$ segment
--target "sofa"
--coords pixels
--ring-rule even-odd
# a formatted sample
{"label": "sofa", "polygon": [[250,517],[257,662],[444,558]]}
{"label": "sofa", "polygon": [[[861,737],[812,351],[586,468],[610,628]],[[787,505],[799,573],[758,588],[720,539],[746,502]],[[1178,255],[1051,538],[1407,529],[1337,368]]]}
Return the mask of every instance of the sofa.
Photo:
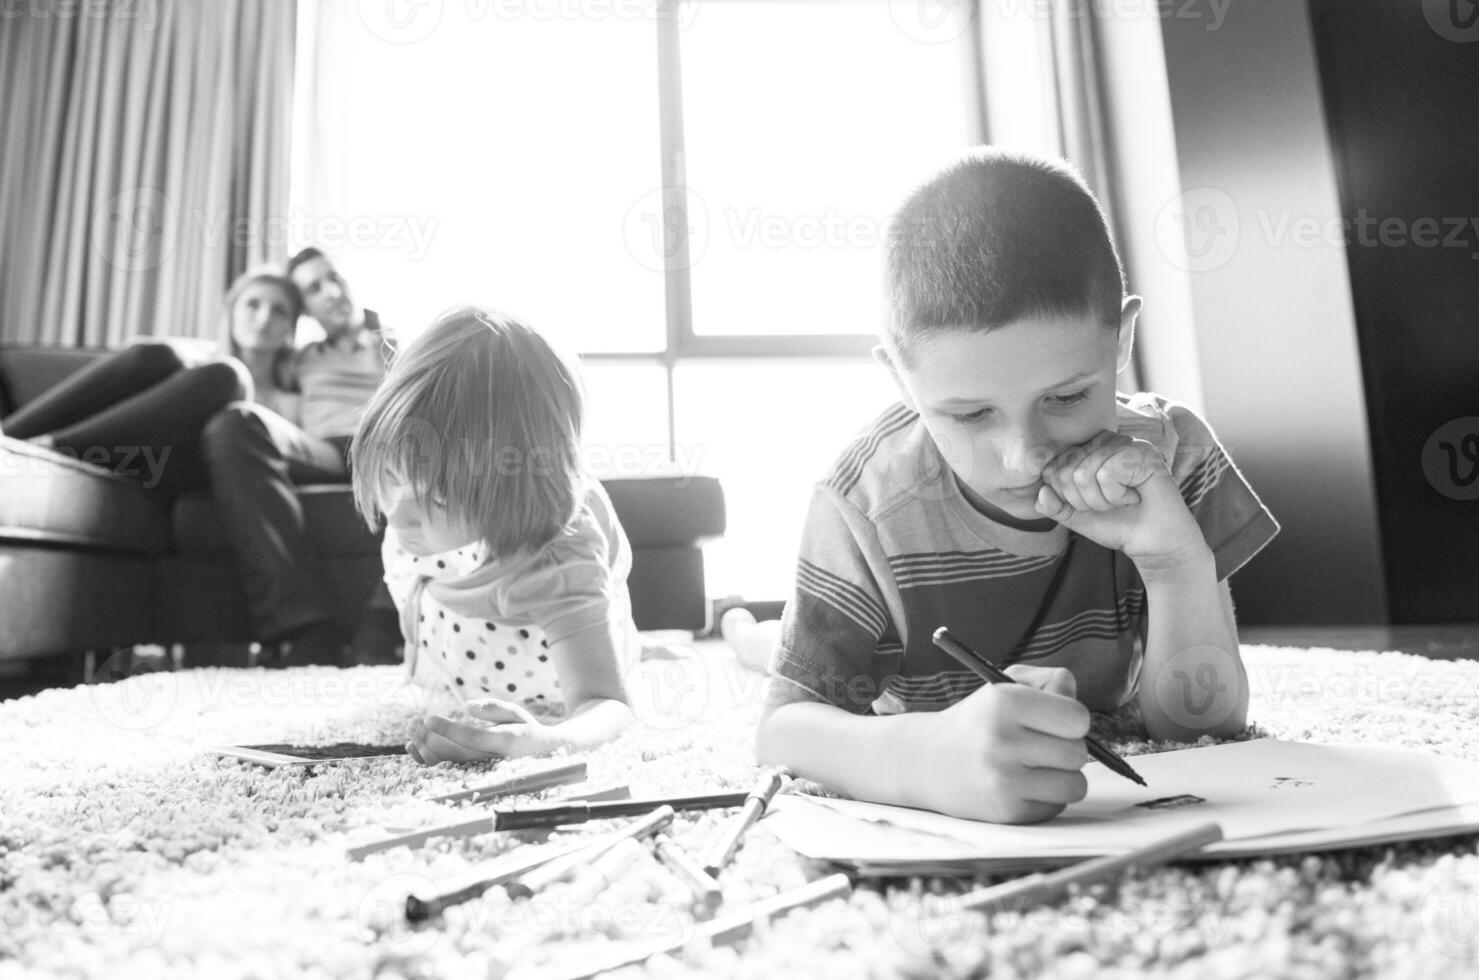
{"label": "sofa", "polygon": [[[16,659],[61,658],[80,664],[79,656],[139,644],[184,645],[185,653],[253,642],[245,607],[213,503],[207,493],[185,494],[171,501],[128,478],[76,459],[0,435],[0,667]],[[630,588],[638,628],[703,631],[712,617],[704,586],[702,545],[725,531],[725,504],[719,481],[707,476],[666,474],[602,479],[634,550]],[[356,512],[347,484],[299,486],[312,558],[330,591],[340,629],[347,639],[380,577],[379,541]],[[106,351],[0,345],[0,419]]]}

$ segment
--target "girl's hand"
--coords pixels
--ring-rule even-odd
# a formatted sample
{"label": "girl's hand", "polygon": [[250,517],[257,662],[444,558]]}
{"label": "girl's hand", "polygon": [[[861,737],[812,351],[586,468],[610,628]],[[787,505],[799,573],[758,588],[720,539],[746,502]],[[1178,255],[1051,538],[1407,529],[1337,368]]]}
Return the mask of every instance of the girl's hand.
{"label": "girl's hand", "polygon": [[493,699],[481,699],[467,702],[465,707],[470,720],[459,721],[435,714],[415,723],[407,749],[409,754],[420,763],[430,766],[442,762],[477,762],[491,759],[548,754],[563,744],[554,728],[540,721],[521,704]]}

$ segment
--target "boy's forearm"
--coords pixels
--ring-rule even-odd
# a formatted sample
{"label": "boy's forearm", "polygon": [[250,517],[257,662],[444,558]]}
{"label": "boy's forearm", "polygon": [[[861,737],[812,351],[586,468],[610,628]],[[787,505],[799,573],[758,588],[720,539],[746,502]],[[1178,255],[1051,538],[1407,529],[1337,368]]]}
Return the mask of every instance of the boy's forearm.
{"label": "boy's forearm", "polygon": [[794,701],[768,708],[760,723],[756,745],[757,761],[763,765],[784,765],[797,775],[815,780],[845,795],[884,803],[913,806],[924,805],[918,793],[927,777],[920,768],[926,757],[930,714],[875,716],[855,715],[833,705],[806,701]]}
{"label": "boy's forearm", "polygon": [[1236,625],[1217,578],[1212,550],[1204,548],[1175,562],[1139,569],[1147,591],[1148,626],[1143,667],[1141,672],[1139,702],[1147,731],[1153,738],[1192,741],[1206,735],[1229,738],[1246,728],[1248,684],[1239,653]]}

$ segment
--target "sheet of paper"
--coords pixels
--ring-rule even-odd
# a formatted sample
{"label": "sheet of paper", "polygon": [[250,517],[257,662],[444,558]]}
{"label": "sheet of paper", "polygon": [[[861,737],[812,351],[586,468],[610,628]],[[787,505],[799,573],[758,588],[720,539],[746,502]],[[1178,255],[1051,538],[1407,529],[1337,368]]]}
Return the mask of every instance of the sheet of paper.
{"label": "sheet of paper", "polygon": [[[1479,802],[1479,764],[1407,749],[1258,740],[1134,757],[1131,761],[1150,786],[1140,787],[1094,763],[1087,767],[1089,795],[1053,820],[1033,826],[1009,826],[952,818],[931,812],[852,801],[779,797],[771,806],[780,819],[766,822],[783,841],[810,857],[843,861],[950,859],[959,853],[940,841],[965,843],[985,860],[1079,856],[1127,850],[1156,837],[1209,820],[1219,821],[1229,842],[1305,831],[1307,843],[1358,836],[1349,829],[1409,813]],[[864,834],[847,829],[860,823],[913,833]],[[839,822],[804,810],[816,806],[848,819]]]}

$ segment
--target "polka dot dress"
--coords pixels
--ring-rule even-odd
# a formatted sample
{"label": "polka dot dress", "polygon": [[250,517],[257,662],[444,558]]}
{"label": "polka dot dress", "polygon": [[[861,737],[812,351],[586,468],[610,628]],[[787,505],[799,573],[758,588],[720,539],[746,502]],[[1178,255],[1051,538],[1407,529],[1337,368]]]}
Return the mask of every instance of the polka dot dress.
{"label": "polka dot dress", "polygon": [[[535,624],[508,624],[466,617],[448,609],[424,590],[416,614],[416,652],[406,658],[412,662],[412,679],[426,686],[447,691],[462,700],[489,698],[518,702],[538,711],[563,711],[563,701],[558,680],[543,631]],[[484,562],[482,543],[449,552],[424,557],[413,556],[401,548],[388,530],[382,554],[387,585],[398,608],[404,608],[420,577],[439,579],[465,576]]]}

